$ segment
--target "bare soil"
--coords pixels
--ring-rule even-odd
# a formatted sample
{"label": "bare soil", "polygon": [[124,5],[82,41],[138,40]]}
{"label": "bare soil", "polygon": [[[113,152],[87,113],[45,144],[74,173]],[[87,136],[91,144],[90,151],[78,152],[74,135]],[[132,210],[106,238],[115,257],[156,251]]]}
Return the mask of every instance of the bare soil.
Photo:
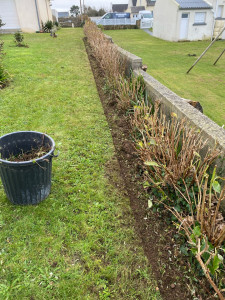
{"label": "bare soil", "polygon": [[[134,217],[136,230],[142,242],[143,248],[151,266],[152,271],[157,282],[162,298],[167,300],[194,299],[204,300],[209,299],[216,299],[212,296],[212,291],[204,278],[197,278],[193,272],[187,257],[180,253],[180,246],[175,237],[177,233],[175,227],[168,222],[168,217],[167,212],[153,212],[153,210],[148,208],[148,198],[146,198],[146,193],[143,188],[142,171],[132,138],[132,130],[129,116],[118,111],[116,98],[103,90],[105,84],[104,75],[91,51],[86,39],[84,41],[96,83],[98,91],[111,132],[116,152],[117,159],[119,163],[119,168],[113,163],[108,164],[106,174],[117,172],[118,176],[123,178],[119,187],[124,194],[129,196],[130,202]],[[112,182],[112,177],[109,181]]]}

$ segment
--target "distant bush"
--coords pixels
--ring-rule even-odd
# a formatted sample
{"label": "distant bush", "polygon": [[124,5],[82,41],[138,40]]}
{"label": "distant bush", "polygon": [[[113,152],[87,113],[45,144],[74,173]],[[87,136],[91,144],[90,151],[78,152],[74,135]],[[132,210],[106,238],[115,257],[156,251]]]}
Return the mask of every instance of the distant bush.
{"label": "distant bush", "polygon": [[57,21],[55,21],[54,24],[56,27],[59,27],[59,22]]}
{"label": "distant bush", "polygon": [[16,32],[14,35],[15,40],[13,41],[15,42],[17,47],[28,47],[28,45],[24,43],[24,37],[20,32]]}
{"label": "distant bush", "polygon": [[0,20],[0,28],[4,26],[5,24],[4,22],[3,24],[1,17]]}
{"label": "distant bush", "polygon": [[53,22],[51,20],[47,21],[47,22],[43,24],[43,21],[42,24],[42,28],[44,32],[50,33],[53,27]]}

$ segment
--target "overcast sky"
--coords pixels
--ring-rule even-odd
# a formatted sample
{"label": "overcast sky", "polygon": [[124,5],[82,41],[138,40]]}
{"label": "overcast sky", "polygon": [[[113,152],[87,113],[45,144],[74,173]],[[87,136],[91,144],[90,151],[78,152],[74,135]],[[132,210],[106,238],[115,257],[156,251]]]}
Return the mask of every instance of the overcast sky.
{"label": "overcast sky", "polygon": [[[89,6],[94,7],[98,9],[102,8],[107,9],[109,10],[111,6],[111,3],[115,4],[119,3],[123,4],[124,3],[128,3],[128,0],[84,0],[84,4],[87,6]],[[52,8],[53,8],[59,11],[69,11],[69,10],[72,5],[76,5],[80,6],[80,0],[52,0]],[[82,0],[82,4],[83,2],[83,0]]]}

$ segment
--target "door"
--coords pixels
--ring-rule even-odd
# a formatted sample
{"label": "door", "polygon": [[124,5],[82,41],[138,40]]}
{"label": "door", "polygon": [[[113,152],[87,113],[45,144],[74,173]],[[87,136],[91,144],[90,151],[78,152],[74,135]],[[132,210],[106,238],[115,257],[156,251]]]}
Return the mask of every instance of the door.
{"label": "door", "polygon": [[0,16],[2,20],[6,25],[1,28],[3,29],[20,29],[20,26],[16,8],[15,1],[13,0],[0,0]]}
{"label": "door", "polygon": [[186,40],[188,37],[188,32],[189,18],[189,14],[187,13],[182,13],[181,17],[180,32],[180,40]]}

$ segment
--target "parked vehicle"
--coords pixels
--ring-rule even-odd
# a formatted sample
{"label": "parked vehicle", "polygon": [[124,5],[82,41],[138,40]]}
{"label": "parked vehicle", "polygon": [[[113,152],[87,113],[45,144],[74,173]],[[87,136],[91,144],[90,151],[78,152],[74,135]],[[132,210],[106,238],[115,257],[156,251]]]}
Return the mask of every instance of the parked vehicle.
{"label": "parked vehicle", "polygon": [[124,18],[129,19],[130,17],[130,13],[107,13],[100,18],[101,19],[126,19]]}
{"label": "parked vehicle", "polygon": [[153,12],[145,10],[141,11],[140,11],[137,17],[138,20],[141,20],[141,29],[146,29],[153,28]]}
{"label": "parked vehicle", "polygon": [[153,17],[153,12],[145,10],[141,11],[140,10],[137,18],[140,19],[152,19]]}

